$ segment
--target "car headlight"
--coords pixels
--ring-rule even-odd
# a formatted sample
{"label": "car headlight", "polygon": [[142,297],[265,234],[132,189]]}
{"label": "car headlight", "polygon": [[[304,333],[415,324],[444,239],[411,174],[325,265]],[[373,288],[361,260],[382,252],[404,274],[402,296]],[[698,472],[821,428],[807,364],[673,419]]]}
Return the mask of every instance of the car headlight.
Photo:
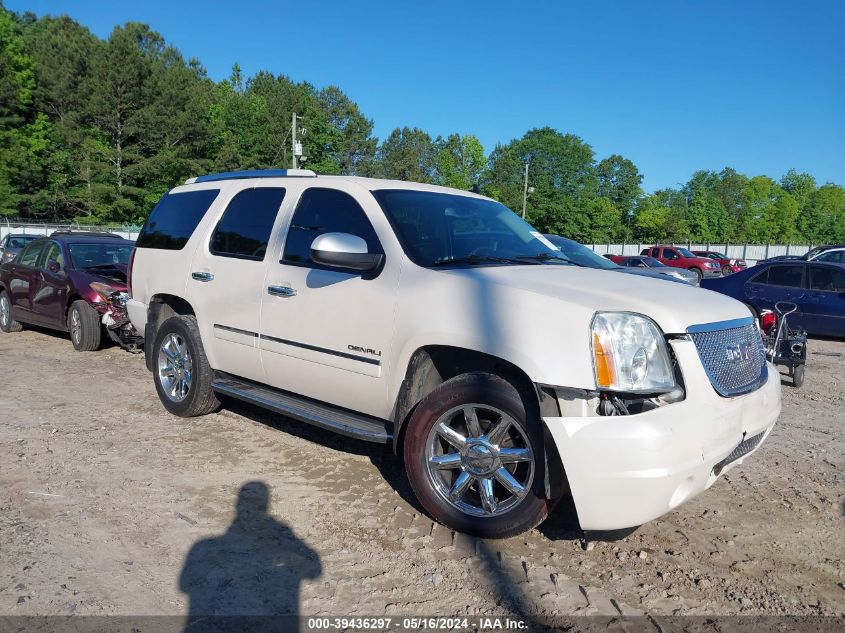
{"label": "car headlight", "polygon": [[674,374],[665,338],[657,326],[651,319],[637,314],[617,312],[600,312],[595,315],[592,324],[592,342],[593,362],[597,386],[601,389],[638,393],[670,392],[676,385]]}

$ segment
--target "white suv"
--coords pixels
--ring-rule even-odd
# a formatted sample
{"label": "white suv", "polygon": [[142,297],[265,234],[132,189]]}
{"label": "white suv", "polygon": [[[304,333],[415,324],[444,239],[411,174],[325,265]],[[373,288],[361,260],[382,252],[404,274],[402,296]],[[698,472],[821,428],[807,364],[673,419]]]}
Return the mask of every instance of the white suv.
{"label": "white suv", "polygon": [[500,203],[473,193],[415,183],[313,174],[304,170],[272,170],[211,175],[192,179],[168,192],[153,210],[138,240],[130,274],[132,298],[127,309],[137,330],[145,333],[147,362],[163,405],[175,415],[196,416],[215,410],[219,394],[239,398],[305,422],[361,440],[393,444],[421,504],[436,519],[457,530],[486,537],[512,536],[541,522],[561,497],[571,498],[583,530],[630,528],[657,517],[711,486],[719,475],[752,453],[771,430],[781,409],[779,374],[765,359],[758,328],[743,304],[708,290],[576,266],[532,227]]}

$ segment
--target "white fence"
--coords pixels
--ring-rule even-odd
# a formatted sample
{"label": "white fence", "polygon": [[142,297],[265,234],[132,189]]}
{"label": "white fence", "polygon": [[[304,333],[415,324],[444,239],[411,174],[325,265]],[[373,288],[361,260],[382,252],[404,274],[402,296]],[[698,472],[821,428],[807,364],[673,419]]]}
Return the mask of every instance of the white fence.
{"label": "white fence", "polygon": [[[745,259],[749,265],[754,265],[757,261],[780,255],[803,255],[811,249],[813,245],[770,244],[764,245],[742,244],[703,244],[677,243],[673,245],[684,247],[690,250],[710,250],[725,253],[728,257]],[[138,230],[126,230],[126,227],[118,227],[66,224],[37,224],[0,220],[0,240],[8,233],[38,235],[48,235],[57,230],[100,231],[108,231],[133,241],[137,239]],[[586,245],[599,254],[639,255],[642,250],[653,245],[653,243],[623,243],[619,244],[590,244]]]}
{"label": "white fence", "polygon": [[[745,259],[749,265],[754,265],[757,261],[781,255],[803,255],[811,249],[814,245],[794,245],[770,244],[764,245],[742,244],[712,244],[677,243],[673,245],[686,248],[692,251],[699,250],[717,251],[725,254],[729,257]],[[590,244],[586,245],[599,254],[632,255],[639,255],[643,249],[653,246],[655,243],[623,243],[621,244]]]}
{"label": "white fence", "polygon": [[50,223],[38,224],[12,221],[0,220],[0,240],[8,234],[42,235],[46,236],[58,230],[90,231],[109,232],[130,240],[135,241],[138,235],[138,230],[127,230],[123,227],[100,226],[71,224],[56,224]]}

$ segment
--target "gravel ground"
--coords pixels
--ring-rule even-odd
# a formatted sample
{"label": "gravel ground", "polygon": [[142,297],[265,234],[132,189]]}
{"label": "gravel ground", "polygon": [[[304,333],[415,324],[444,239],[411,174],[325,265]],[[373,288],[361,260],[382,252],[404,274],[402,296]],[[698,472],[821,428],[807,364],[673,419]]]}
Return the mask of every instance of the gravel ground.
{"label": "gravel ground", "polygon": [[784,377],[784,410],[774,432],[756,455],[694,500],[623,538],[582,541],[560,511],[533,532],[505,541],[480,541],[450,532],[422,515],[388,449],[341,438],[232,401],[214,415],[191,420],[172,417],[161,408],[142,358],[112,347],[89,355],[74,352],[66,336],[29,330],[0,339],[0,615],[56,614],[177,615],[214,608],[218,613],[285,613],[351,615],[466,615],[508,612],[546,616],[631,613],[704,615],[755,614],[838,615],[845,613],[845,490],[842,473],[845,468],[845,341],[811,340],[805,387],[796,391]]}

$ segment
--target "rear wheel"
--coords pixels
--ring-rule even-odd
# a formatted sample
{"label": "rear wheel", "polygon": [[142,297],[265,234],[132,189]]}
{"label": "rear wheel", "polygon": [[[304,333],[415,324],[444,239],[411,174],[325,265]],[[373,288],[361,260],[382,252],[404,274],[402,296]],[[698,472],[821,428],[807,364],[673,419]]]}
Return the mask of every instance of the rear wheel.
{"label": "rear wheel", "polygon": [[100,347],[102,330],[98,313],[85,300],[78,300],[73,302],[68,312],[67,323],[68,329],[73,346],[78,351],[95,351]]}
{"label": "rear wheel", "polygon": [[805,365],[801,364],[794,367],[792,374],[793,381],[793,385],[795,388],[799,388],[803,385],[804,381],[805,373]]}
{"label": "rear wheel", "polygon": [[12,318],[11,304],[7,292],[4,290],[0,290],[0,330],[7,333],[22,331],[22,325]]}
{"label": "rear wheel", "polygon": [[152,352],[155,356],[152,360],[155,386],[162,403],[169,412],[182,417],[192,417],[208,414],[217,409],[220,403],[211,387],[213,374],[203,348],[195,316],[178,315],[167,319],[158,329]]}
{"label": "rear wheel", "polygon": [[545,497],[545,460],[542,433],[539,420],[529,420],[522,400],[516,389],[502,378],[487,373],[468,373],[446,381],[420,402],[409,421],[404,446],[406,471],[417,498],[434,519],[456,530],[486,538],[505,538],[533,528],[545,519],[555,503]]}
{"label": "rear wheel", "polygon": [[703,277],[703,273],[701,269],[694,267],[688,269],[695,274],[697,278],[696,280],[699,284],[700,283]]}

